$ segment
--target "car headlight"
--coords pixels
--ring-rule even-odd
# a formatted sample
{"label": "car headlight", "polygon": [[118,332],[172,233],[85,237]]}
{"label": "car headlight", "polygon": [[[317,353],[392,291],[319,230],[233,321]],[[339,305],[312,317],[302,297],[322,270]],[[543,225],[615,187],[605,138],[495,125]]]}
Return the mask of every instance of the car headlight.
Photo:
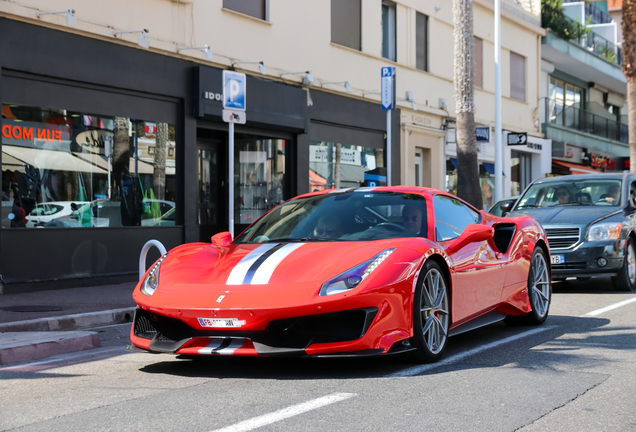
{"label": "car headlight", "polygon": [[319,292],[319,296],[326,296],[335,294],[345,292],[356,287],[388,257],[395,249],[387,249],[369,260],[350,269],[323,284]]}
{"label": "car headlight", "polygon": [[147,296],[151,296],[154,292],[158,286],[159,280],[159,276],[160,266],[163,260],[167,257],[168,253],[166,253],[156,262],[148,273],[142,284],[141,288],[141,292]]}
{"label": "car headlight", "polygon": [[589,231],[588,236],[589,241],[613,240],[619,239],[621,231],[622,223],[600,223],[592,226]]}

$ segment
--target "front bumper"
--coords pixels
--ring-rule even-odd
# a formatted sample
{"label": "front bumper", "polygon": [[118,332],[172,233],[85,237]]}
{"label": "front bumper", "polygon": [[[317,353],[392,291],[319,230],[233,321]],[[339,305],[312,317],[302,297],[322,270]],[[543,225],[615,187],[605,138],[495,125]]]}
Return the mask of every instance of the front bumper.
{"label": "front bumper", "polygon": [[[308,355],[306,349],[312,344],[329,344],[350,343],[364,337],[378,312],[378,307],[366,308],[276,320],[270,322],[265,330],[257,331],[249,331],[214,329],[195,329],[180,320],[137,308],[131,332],[131,338],[133,345],[149,352],[189,355],[241,355],[245,356],[300,355]],[[384,350],[364,350],[362,355],[368,355],[370,351],[379,354]]]}
{"label": "front bumper", "polygon": [[[571,249],[551,249],[551,256],[562,255],[566,262],[562,264],[552,264],[552,275],[553,279],[573,277],[616,276],[623,264],[624,256],[625,239],[618,240],[586,242],[582,242]],[[599,265],[599,258],[605,258],[608,263],[604,266]]]}

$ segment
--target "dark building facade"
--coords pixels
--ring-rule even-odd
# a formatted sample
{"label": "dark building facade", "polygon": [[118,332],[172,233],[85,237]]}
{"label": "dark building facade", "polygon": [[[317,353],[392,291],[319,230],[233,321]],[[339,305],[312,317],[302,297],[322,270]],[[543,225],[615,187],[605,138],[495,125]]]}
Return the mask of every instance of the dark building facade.
{"label": "dark building facade", "polygon": [[[211,235],[228,229],[228,126],[221,118],[222,69],[204,66],[191,61],[10,20],[0,18],[0,71],[2,194],[0,241],[0,281],[4,293],[136,280],[140,249],[150,239],[160,240],[168,249],[184,242],[209,241]],[[386,117],[379,105],[261,76],[247,75],[247,124],[235,126],[234,177],[234,229],[237,234],[276,204],[297,194],[334,187],[351,187],[386,182]],[[392,115],[392,180],[395,185],[400,179],[399,110]],[[148,263],[158,257],[156,250],[149,254]]]}

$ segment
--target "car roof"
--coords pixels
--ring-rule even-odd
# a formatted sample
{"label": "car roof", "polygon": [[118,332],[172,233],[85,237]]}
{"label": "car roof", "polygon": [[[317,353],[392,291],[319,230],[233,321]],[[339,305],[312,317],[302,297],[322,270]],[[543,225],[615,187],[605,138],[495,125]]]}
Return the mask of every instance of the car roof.
{"label": "car roof", "polygon": [[629,177],[633,177],[633,173],[627,172],[625,173],[606,173],[592,174],[570,175],[554,177],[547,177],[539,179],[534,181],[533,184],[547,183],[567,181],[588,180],[597,180],[606,179],[623,180]]}

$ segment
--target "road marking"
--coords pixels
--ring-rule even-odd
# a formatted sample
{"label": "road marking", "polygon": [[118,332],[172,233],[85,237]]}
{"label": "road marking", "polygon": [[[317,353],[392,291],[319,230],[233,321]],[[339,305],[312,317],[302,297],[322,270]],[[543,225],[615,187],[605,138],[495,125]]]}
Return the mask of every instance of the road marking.
{"label": "road marking", "polygon": [[539,333],[555,328],[556,326],[544,326],[546,327],[537,328],[521,333],[496,341],[490,343],[479,347],[447,357],[435,363],[427,364],[413,367],[385,376],[389,378],[398,377],[405,377],[417,375],[434,368],[458,362],[466,358],[490,349],[519,339]]}
{"label": "road marking", "polygon": [[636,297],[630,299],[616,303],[612,305],[587,313],[583,316],[597,316],[605,312],[618,308],[636,301]]}
{"label": "road marking", "polygon": [[357,395],[353,393],[335,393],[330,395],[295,405],[267,414],[260,416],[220,429],[216,430],[212,432],[239,432],[248,431],[286,419],[324,406],[345,400]]}

